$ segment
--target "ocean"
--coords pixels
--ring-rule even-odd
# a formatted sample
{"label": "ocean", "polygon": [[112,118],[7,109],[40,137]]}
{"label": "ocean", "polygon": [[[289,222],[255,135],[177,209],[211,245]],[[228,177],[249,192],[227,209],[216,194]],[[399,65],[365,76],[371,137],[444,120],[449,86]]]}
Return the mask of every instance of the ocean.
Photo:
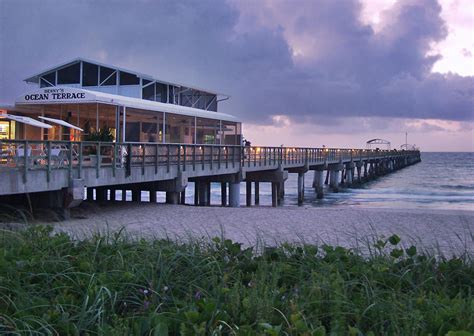
{"label": "ocean", "polygon": [[[474,210],[474,153],[442,153],[428,152],[422,154],[422,161],[418,163],[354,188],[346,188],[337,193],[325,191],[325,196],[322,200],[318,200],[312,187],[313,172],[309,171],[305,176],[305,201],[303,206],[326,207],[346,206],[355,207],[408,208]],[[285,198],[282,206],[297,206],[297,174],[290,174],[285,184]],[[271,206],[271,187],[269,183],[260,183],[260,206]],[[211,203],[220,204],[220,186],[217,184],[212,186],[212,196]],[[241,186],[241,204],[245,205],[245,185],[244,182]],[[187,202],[192,203],[192,199],[188,195]]]}
{"label": "ocean", "polygon": [[[341,189],[337,194],[326,190],[323,200],[317,199],[312,185],[313,177],[313,172],[309,171],[305,176],[305,201],[302,206],[323,207],[349,207],[402,208],[407,209],[421,208],[425,209],[474,210],[474,153],[443,153],[427,152],[422,154],[420,163],[410,166],[357,187]],[[290,174],[285,184],[285,196],[282,206],[297,206],[297,174]],[[260,183],[260,206],[271,206],[271,183]],[[216,183],[211,185],[211,205],[220,205],[220,184]],[[194,197],[193,193],[194,187],[193,183],[189,183],[186,193],[186,204],[193,204]],[[241,205],[245,206],[245,183],[241,184]],[[164,202],[164,193],[158,192],[158,202]],[[149,196],[144,194],[141,199],[146,200]]]}

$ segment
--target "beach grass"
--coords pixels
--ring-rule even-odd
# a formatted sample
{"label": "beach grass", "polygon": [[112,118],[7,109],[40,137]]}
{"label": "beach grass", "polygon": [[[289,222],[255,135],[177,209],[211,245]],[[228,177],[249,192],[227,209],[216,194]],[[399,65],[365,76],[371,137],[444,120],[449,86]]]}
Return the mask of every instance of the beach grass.
{"label": "beach grass", "polygon": [[285,244],[257,250],[222,238],[206,239],[182,242],[165,239],[134,239],[122,231],[96,235],[78,240],[64,233],[54,233],[50,226],[33,226],[19,231],[4,230],[0,232],[0,333],[11,334],[89,335],[453,335],[471,335],[474,330],[474,267],[469,254],[448,257],[434,256],[418,251],[415,246],[402,247],[398,235],[381,238],[370,246],[368,255],[343,247],[323,245]]}

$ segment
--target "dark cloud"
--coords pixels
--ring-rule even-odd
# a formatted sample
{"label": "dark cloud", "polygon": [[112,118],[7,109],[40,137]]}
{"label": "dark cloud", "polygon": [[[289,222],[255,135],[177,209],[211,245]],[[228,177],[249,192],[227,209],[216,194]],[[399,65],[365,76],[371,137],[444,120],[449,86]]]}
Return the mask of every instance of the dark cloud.
{"label": "dark cloud", "polygon": [[[440,14],[441,8],[435,0],[402,0],[381,16],[385,26],[377,32],[360,21],[361,4],[355,0],[339,1],[327,0],[264,2],[252,3],[264,13],[268,11],[267,24],[260,24],[255,20],[246,20],[247,28],[239,31],[235,26],[242,20],[237,6],[221,1],[72,1],[46,0],[40,1],[0,0],[0,102],[10,102],[25,89],[20,80],[47,67],[78,57],[85,57],[178,81],[212,89],[232,95],[231,101],[222,103],[221,110],[237,115],[250,122],[269,122],[271,115],[286,115],[298,121],[329,123],[336,117],[381,117],[432,118],[454,120],[473,120],[474,79],[453,74],[435,74],[430,71],[439,55],[427,55],[431,44],[446,38],[447,30]],[[288,32],[313,53],[295,63]]]}

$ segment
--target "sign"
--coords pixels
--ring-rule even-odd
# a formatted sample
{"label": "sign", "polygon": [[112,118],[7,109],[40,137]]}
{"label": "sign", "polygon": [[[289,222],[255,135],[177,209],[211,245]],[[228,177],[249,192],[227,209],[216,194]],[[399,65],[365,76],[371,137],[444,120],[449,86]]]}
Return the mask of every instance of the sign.
{"label": "sign", "polygon": [[68,88],[58,88],[45,88],[40,90],[25,94],[18,98],[16,101],[17,104],[34,104],[57,103],[71,103],[90,102],[95,100],[95,95],[80,89]]}

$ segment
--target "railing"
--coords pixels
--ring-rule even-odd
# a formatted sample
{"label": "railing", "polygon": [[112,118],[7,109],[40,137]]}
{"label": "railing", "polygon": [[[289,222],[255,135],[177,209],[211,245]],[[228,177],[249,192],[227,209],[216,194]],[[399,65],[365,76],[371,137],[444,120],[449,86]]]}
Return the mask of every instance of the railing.
{"label": "railing", "polygon": [[114,177],[117,168],[125,168],[129,176],[133,167],[141,167],[144,175],[146,167],[154,166],[157,173],[159,167],[165,167],[168,173],[173,166],[182,171],[204,169],[267,167],[278,166],[289,167],[297,165],[354,161],[365,159],[412,155],[418,155],[419,151],[374,150],[356,149],[318,148],[265,147],[249,147],[235,146],[144,143],[77,142],[59,141],[0,140],[0,170],[9,169],[18,169],[22,171],[26,183],[27,172],[33,170],[46,170],[48,182],[53,169],[68,169],[71,177],[76,169],[78,177],[82,176],[84,169],[95,169],[98,177],[101,168],[107,167],[112,169]]}

